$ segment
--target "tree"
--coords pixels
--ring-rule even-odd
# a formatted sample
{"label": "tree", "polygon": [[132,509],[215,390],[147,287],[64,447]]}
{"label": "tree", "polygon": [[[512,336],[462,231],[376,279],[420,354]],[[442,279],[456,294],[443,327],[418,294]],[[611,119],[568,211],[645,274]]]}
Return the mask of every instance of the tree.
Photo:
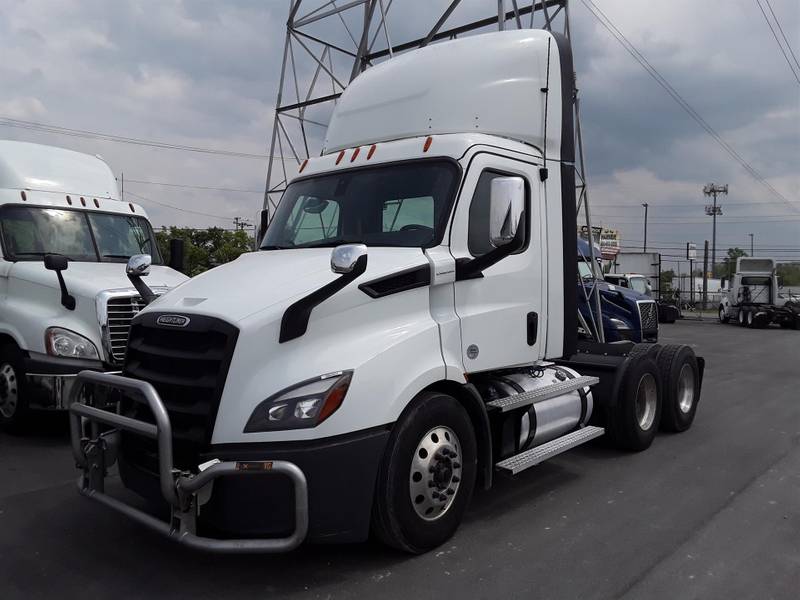
{"label": "tree", "polygon": [[740,257],[744,257],[748,256],[747,252],[738,247],[728,248],[724,263],[718,263],[714,265],[713,272],[714,277],[730,277],[735,270],[736,266],[736,260]]}
{"label": "tree", "polygon": [[662,270],[660,276],[660,293],[662,297],[666,297],[672,290],[672,282],[676,275],[675,271],[672,268],[667,270]]}
{"label": "tree", "polygon": [[252,250],[252,240],[245,231],[228,231],[218,228],[212,228],[205,230],[186,228],[172,227],[163,227],[156,234],[159,250],[167,263],[170,255],[169,248],[169,240],[175,238],[184,239],[185,271],[187,275],[194,276],[216,266],[233,260],[245,252]]}

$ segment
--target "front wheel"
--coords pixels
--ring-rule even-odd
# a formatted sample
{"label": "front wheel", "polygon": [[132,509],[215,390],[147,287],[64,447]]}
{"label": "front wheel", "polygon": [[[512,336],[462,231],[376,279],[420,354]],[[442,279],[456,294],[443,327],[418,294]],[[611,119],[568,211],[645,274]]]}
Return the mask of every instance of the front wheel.
{"label": "front wheel", "polygon": [[23,369],[22,354],[16,346],[11,344],[0,345],[0,426],[9,429],[17,429],[24,423],[28,415],[25,374]]}
{"label": "front wheel", "polygon": [[477,472],[477,450],[474,430],[466,410],[451,396],[436,392],[423,392],[412,404],[394,427],[378,475],[373,511],[373,531],[380,540],[389,545],[408,552],[418,554],[434,548],[448,540],[458,528],[471,498]]}

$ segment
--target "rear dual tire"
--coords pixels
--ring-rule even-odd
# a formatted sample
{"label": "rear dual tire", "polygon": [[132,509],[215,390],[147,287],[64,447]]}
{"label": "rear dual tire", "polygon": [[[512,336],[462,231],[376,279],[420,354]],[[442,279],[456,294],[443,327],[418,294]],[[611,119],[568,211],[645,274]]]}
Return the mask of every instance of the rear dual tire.
{"label": "rear dual tire", "polygon": [[650,352],[657,352],[657,347],[646,348],[637,345],[624,374],[624,379],[616,406],[610,408],[606,430],[613,444],[618,448],[630,451],[643,451],[651,445],[658,429],[661,412],[661,389],[658,367]]}
{"label": "rear dual tire", "polygon": [[662,430],[673,432],[683,432],[690,428],[694,420],[700,393],[700,374],[698,360],[690,347],[685,345],[665,345],[658,355],[656,360],[661,381],[662,393],[662,408],[660,425]]}

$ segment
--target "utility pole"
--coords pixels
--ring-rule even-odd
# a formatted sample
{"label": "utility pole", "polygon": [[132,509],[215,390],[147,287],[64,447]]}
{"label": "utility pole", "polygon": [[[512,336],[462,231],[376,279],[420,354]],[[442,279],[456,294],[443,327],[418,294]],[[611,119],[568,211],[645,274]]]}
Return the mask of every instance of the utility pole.
{"label": "utility pole", "polygon": [[753,233],[749,233],[750,241],[750,250],[751,248],[750,256],[753,257],[754,255],[754,235]]}
{"label": "utility pole", "polygon": [[647,253],[647,229],[648,215],[648,211],[649,203],[641,203],[644,208],[644,235],[643,252]]}
{"label": "utility pole", "polygon": [[716,219],[718,215],[722,216],[722,207],[717,205],[717,196],[720,194],[728,195],[728,185],[719,185],[712,183],[708,183],[703,189],[704,195],[713,197],[713,205],[706,205],[705,210],[706,214],[712,216],[713,221],[712,236],[712,249],[711,268],[713,273],[716,262]]}
{"label": "utility pole", "polygon": [[686,249],[686,257],[689,262],[690,280],[690,302],[693,307],[695,300],[694,279],[694,261],[696,258],[696,245],[690,242],[687,242]]}
{"label": "utility pole", "polygon": [[707,307],[708,278],[709,243],[706,239],[704,246],[704,260],[703,283],[703,291],[702,302],[703,310],[705,311]]}

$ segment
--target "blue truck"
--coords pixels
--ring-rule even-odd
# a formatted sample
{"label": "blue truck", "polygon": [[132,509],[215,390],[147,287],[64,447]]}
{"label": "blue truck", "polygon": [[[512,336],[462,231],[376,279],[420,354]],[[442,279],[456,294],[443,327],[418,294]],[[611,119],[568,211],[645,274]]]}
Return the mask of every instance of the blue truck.
{"label": "blue truck", "polygon": [[[589,243],[585,240],[578,238],[578,309],[584,323],[579,326],[579,334],[590,338],[596,318],[594,293],[600,295],[602,318],[602,326],[606,342],[630,341],[637,342],[658,342],[658,309],[655,301],[644,294],[638,293],[632,289],[611,284],[603,279],[601,265],[593,269],[591,263]],[[600,257],[600,249],[595,245],[595,256]]]}

